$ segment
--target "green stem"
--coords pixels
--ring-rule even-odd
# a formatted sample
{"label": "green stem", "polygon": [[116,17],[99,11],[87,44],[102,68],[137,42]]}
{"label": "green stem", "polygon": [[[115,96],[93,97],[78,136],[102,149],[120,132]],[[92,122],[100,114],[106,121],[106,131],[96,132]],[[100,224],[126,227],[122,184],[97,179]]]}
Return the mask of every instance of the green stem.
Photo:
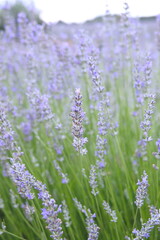
{"label": "green stem", "polygon": [[8,234],[17,238],[18,239],[25,240],[27,240],[14,234],[5,230],[2,230],[3,232]]}

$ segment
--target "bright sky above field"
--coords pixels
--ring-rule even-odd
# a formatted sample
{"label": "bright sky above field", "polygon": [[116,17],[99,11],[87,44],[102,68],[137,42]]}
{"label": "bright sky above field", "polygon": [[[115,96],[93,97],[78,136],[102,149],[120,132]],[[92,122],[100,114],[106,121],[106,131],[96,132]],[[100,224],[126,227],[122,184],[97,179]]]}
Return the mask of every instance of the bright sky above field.
{"label": "bright sky above field", "polygon": [[[97,16],[104,15],[108,5],[111,13],[121,13],[123,10],[123,6],[124,0],[22,0],[27,3],[33,2],[36,7],[41,11],[41,17],[44,21],[49,22],[55,22],[61,20],[68,23],[73,22],[82,22],[86,20],[91,19]],[[127,0],[130,7],[130,12],[132,16],[150,16],[160,14],[160,0]],[[8,2],[12,2],[15,0],[8,0]],[[0,0],[0,2],[4,2],[4,0]]]}

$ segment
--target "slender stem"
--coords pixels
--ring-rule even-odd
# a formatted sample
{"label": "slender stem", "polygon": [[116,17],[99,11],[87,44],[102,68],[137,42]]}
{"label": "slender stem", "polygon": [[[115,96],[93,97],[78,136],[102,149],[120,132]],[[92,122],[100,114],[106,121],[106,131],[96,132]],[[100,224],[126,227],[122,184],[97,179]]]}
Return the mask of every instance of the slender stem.
{"label": "slender stem", "polygon": [[12,236],[18,238],[16,239],[26,240],[26,239],[18,236],[12,233],[5,230],[1,230],[4,232],[2,233],[6,233]]}

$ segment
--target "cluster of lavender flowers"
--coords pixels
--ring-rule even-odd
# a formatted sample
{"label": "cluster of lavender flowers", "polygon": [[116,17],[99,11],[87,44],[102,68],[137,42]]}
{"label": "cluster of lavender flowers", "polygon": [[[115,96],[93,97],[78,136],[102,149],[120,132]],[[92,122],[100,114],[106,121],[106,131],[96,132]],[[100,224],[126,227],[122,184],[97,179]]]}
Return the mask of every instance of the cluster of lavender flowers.
{"label": "cluster of lavender flowers", "polygon": [[99,167],[100,168],[104,168],[106,164],[105,159],[105,155],[107,155],[107,150],[108,146],[107,143],[107,139],[106,135],[110,133],[110,134],[115,135],[117,134],[116,128],[119,126],[113,122],[113,118],[110,107],[110,93],[108,92],[104,94],[103,94],[102,98],[103,98],[98,105],[98,120],[97,124],[98,128],[98,133],[96,141],[96,150],[95,154],[98,159],[97,160],[97,164]]}
{"label": "cluster of lavender flowers", "polygon": [[111,209],[110,205],[105,201],[103,201],[103,206],[106,211],[111,217],[111,222],[117,222],[118,218],[117,219],[116,211]]}
{"label": "cluster of lavender flowers", "polygon": [[101,93],[102,91],[103,93],[104,87],[102,85],[102,81],[100,71],[99,72],[97,68],[96,64],[97,66],[96,60],[94,56],[90,56],[88,62],[91,75],[92,76],[92,80],[96,87],[97,92]]}
{"label": "cluster of lavender flowers", "polygon": [[107,153],[107,140],[105,136],[107,133],[107,126],[105,116],[105,102],[103,101],[101,101],[99,105],[98,111],[99,109],[98,116],[98,124],[97,122],[98,128],[98,133],[96,141],[96,150],[95,154],[98,159],[97,160],[97,165],[101,168],[105,167],[106,163],[104,158]]}
{"label": "cluster of lavender flowers", "polygon": [[72,108],[70,115],[72,118],[72,134],[74,138],[73,141],[73,145],[76,150],[77,151],[81,154],[83,155],[87,153],[86,147],[85,149],[84,147],[85,143],[89,140],[85,137],[83,137],[83,132],[84,132],[82,124],[85,114],[82,109],[81,104],[82,106],[82,96],[79,88],[75,90],[74,103],[75,104]]}
{"label": "cluster of lavender flowers", "polygon": [[81,30],[77,36],[76,37],[78,41],[79,48],[78,49],[78,61],[81,65],[83,73],[86,73],[87,69],[86,70],[87,66],[87,62],[88,52],[89,40],[87,35],[84,30]]}
{"label": "cluster of lavender flowers", "polygon": [[15,142],[13,141],[14,139],[13,134],[14,136],[14,133],[12,129],[11,125],[7,119],[5,110],[2,103],[0,103],[1,104],[0,109],[0,150],[2,155],[2,151],[4,154],[4,151],[11,150],[11,151],[15,149]]}
{"label": "cluster of lavender flowers", "polygon": [[138,109],[139,110],[144,101],[144,96],[142,90],[144,84],[141,78],[143,77],[140,76],[141,70],[141,68],[138,60],[135,64],[134,69],[134,84],[136,99],[137,103],[136,106],[136,110],[133,114],[135,117],[138,113]]}
{"label": "cluster of lavender flowers", "polygon": [[13,153],[13,157],[10,160],[9,176],[10,176],[12,180],[15,184],[19,193],[22,197],[27,199],[30,200],[35,198],[35,194],[32,190],[38,190],[38,198],[42,200],[42,203],[44,207],[42,210],[42,215],[48,225],[47,227],[51,232],[52,233],[51,237],[56,240],[57,239],[61,240],[61,235],[63,234],[61,226],[61,221],[57,216],[60,211],[61,213],[61,206],[56,205],[55,200],[54,200],[46,189],[46,186],[36,179],[26,168],[25,163],[24,165],[19,157],[23,154],[18,150],[17,152]]}
{"label": "cluster of lavender flowers", "polygon": [[8,161],[8,155],[7,151],[14,151],[16,148],[16,143],[14,139],[14,132],[9,121],[8,121],[5,109],[1,101],[0,112],[0,148],[1,164],[3,171],[3,175],[6,176],[8,175],[8,164],[7,159]]}
{"label": "cluster of lavender flowers", "polygon": [[132,233],[137,236],[136,237],[132,239],[134,240],[138,240],[147,239],[150,237],[150,233],[155,226],[159,226],[160,224],[160,210],[158,210],[154,207],[152,207],[154,206],[150,207],[150,214],[151,216],[146,223],[143,223],[142,226],[141,230],[134,229],[132,232]]}
{"label": "cluster of lavender flowers", "polygon": [[138,180],[137,185],[138,187],[136,193],[136,199],[135,203],[138,208],[141,208],[144,202],[145,198],[147,198],[148,194],[148,185],[149,187],[148,180],[148,176],[144,170],[142,177],[141,176],[142,180],[143,181]]}
{"label": "cluster of lavender flowers", "polygon": [[91,165],[90,174],[89,179],[89,183],[91,187],[92,191],[91,189],[91,193],[95,196],[99,193],[98,189],[97,176],[98,175],[97,170],[98,172],[97,166],[93,165]]}
{"label": "cluster of lavender flowers", "polygon": [[[17,189],[22,198],[30,200],[35,198],[35,195],[34,190],[38,190],[38,198],[42,200],[42,204],[44,207],[42,210],[42,215],[44,219],[45,219],[48,225],[48,229],[50,230],[52,234],[51,237],[56,240],[58,239],[60,240],[63,233],[61,226],[61,221],[57,216],[60,211],[61,213],[61,206],[58,206],[47,190],[45,185],[41,182],[37,180],[36,179],[26,168],[21,159],[23,153],[19,147],[17,147],[15,142],[14,141],[13,131],[9,122],[6,117],[6,115],[4,109],[1,109],[1,131],[0,136],[3,136],[3,141],[5,143],[1,146],[5,147],[4,149],[10,150],[13,156],[8,159],[11,161],[6,163],[7,167],[7,175],[10,177],[17,187]],[[15,203],[15,198],[11,192],[12,198],[12,199]],[[8,144],[8,145],[7,149],[5,146]]]}
{"label": "cluster of lavender flowers", "polygon": [[58,173],[62,178],[62,182],[63,184],[67,184],[69,181],[68,176],[67,178],[67,174],[63,173],[61,168],[56,160],[54,160],[53,163],[55,168],[58,172]]}
{"label": "cluster of lavender flowers", "polygon": [[[38,194],[38,198],[42,200],[42,203],[44,207],[42,210],[42,215],[45,220],[46,221],[48,225],[47,227],[52,234],[49,236],[55,240],[62,240],[62,235],[63,233],[61,225],[62,223],[61,219],[57,217],[58,215],[61,211],[61,205],[58,206],[55,202],[55,201],[48,192],[48,191],[41,188]],[[39,183],[37,184],[39,185]],[[37,187],[39,188],[39,186]]]}
{"label": "cluster of lavender flowers", "polygon": [[29,100],[35,112],[35,117],[37,121],[41,122],[43,121],[52,119],[54,116],[54,114],[53,114],[50,106],[49,105],[48,98],[50,98],[46,95],[41,95],[39,90],[38,89],[32,90],[30,88],[30,90],[27,95],[28,95]]}
{"label": "cluster of lavender flowers", "polygon": [[150,55],[149,53],[146,57],[144,66],[143,67],[140,61],[140,58],[137,59],[135,64],[134,71],[134,84],[136,99],[137,103],[136,104],[136,112],[133,113],[134,116],[138,115],[139,111],[142,110],[142,106],[144,103],[145,99],[149,97],[149,87],[151,84],[152,63],[152,60]]}
{"label": "cluster of lavender flowers", "polygon": [[130,42],[130,37],[131,33],[130,26],[129,6],[127,2],[125,1],[123,5],[123,13],[121,14],[120,23],[120,30],[123,36],[123,38],[124,38],[122,42],[120,40],[120,47],[123,49],[121,50],[127,54],[126,56],[126,60],[128,60],[129,56],[129,54],[128,50],[130,45],[129,46]]}
{"label": "cluster of lavender flowers", "polygon": [[96,92],[96,96],[98,93],[97,100],[98,120],[97,124],[98,128],[98,132],[96,142],[96,150],[95,154],[97,158],[97,166],[100,168],[104,168],[106,164],[105,159],[105,155],[107,155],[107,138],[106,136],[109,130],[113,135],[117,135],[116,129],[118,125],[114,123],[113,118],[112,120],[112,115],[110,107],[110,92],[104,92],[104,86],[102,85],[102,81],[101,74],[97,67],[98,63],[97,64],[96,54],[92,53],[89,58],[88,62],[89,68],[91,74],[92,80],[94,84]]}
{"label": "cluster of lavender flowers", "polygon": [[[24,214],[34,227],[39,230],[34,220],[35,214],[39,217],[39,205],[41,209],[41,216],[51,235],[54,240],[63,240],[63,233],[70,239],[75,238],[73,230],[80,231],[85,226],[86,230],[81,236],[88,234],[88,240],[98,240],[100,227],[106,216],[105,212],[109,215],[110,221],[116,223],[118,219],[117,215],[119,207],[121,211],[129,214],[134,208],[132,201],[125,206],[126,199],[122,199],[124,195],[132,195],[132,188],[128,189],[130,185],[122,182],[121,186],[116,182],[123,180],[118,178],[126,174],[126,179],[130,180],[127,172],[128,168],[121,168],[121,160],[124,156],[124,164],[133,149],[128,147],[132,134],[128,128],[128,124],[139,120],[141,130],[136,155],[144,160],[148,160],[149,143],[152,139],[150,133],[155,105],[155,95],[150,93],[151,82],[153,61],[153,68],[160,60],[160,16],[157,17],[157,44],[150,44],[151,37],[147,34],[148,44],[140,41],[142,34],[137,31],[137,36],[133,36],[130,16],[128,4],[124,2],[124,13],[120,17],[120,21],[107,13],[106,20],[107,24],[95,23],[95,28],[99,31],[93,31],[93,26],[89,24],[83,24],[85,29],[79,36],[79,43],[78,47],[71,35],[78,31],[79,25],[51,24],[40,25],[35,22],[30,22],[27,18],[25,13],[19,13],[15,22],[6,12],[5,17],[5,30],[0,32],[0,159],[0,166],[3,171],[3,175],[9,177],[12,181],[8,189],[10,202],[6,201],[7,188],[0,196],[0,210],[7,215],[8,205],[15,210],[22,207]],[[67,116],[70,110],[69,95],[75,89],[73,106],[71,110],[73,146],[79,154],[86,155],[86,164],[82,169],[83,181],[78,181],[75,170],[74,165],[69,161],[75,158],[74,154],[69,148],[71,134],[67,132],[69,123]],[[160,225],[160,210],[150,206],[150,217],[145,224],[141,218],[142,228],[138,227],[132,231],[133,236],[125,239],[140,240],[150,237],[151,230],[156,226]],[[137,184],[135,204],[143,215],[143,205],[146,198],[148,201],[148,177],[146,168]],[[120,132],[127,132],[124,142],[120,142],[121,136],[112,144],[110,150],[111,137],[117,134],[118,125],[114,120],[114,115],[118,115],[120,122]],[[60,200],[60,206],[47,190],[47,186],[37,179],[28,169],[39,176],[45,176],[48,184]],[[99,209],[98,205],[105,195],[109,197],[114,186],[114,196],[120,198],[115,203],[115,210],[104,200]],[[118,230],[129,227],[133,221],[123,214],[121,221],[114,225]],[[75,198],[71,201],[71,197],[75,196],[81,183],[84,188],[83,196],[84,206]],[[78,230],[80,220],[73,222],[77,213],[73,212],[73,201],[80,213],[78,217],[84,218],[84,226]],[[153,53],[153,60],[149,54],[142,59],[141,54],[146,45],[151,51],[157,47],[159,52]],[[114,232],[108,227],[102,230],[102,238],[114,238]],[[82,107],[82,96],[81,91],[85,93],[86,106],[91,108],[87,118]],[[132,65],[135,61],[133,76],[136,102],[132,98],[132,89],[130,85]],[[160,159],[160,139],[156,141],[157,151],[153,153],[156,159]],[[56,176],[46,168],[50,166],[48,160],[52,158]],[[129,118],[129,110],[135,106],[134,116],[140,114],[138,119]],[[86,133],[90,141],[85,137],[83,123],[86,117],[89,122]],[[117,104],[117,113],[111,103],[111,93],[114,93],[114,100]],[[14,132],[7,118],[8,111],[14,125]],[[157,67],[153,73],[157,81],[159,71]],[[29,236],[22,226],[21,236]],[[11,189],[11,184],[15,184],[18,194]],[[117,238],[121,239],[124,232],[117,232]],[[18,140],[26,153],[25,157],[19,146]],[[150,166],[150,162],[142,163],[144,167]],[[5,231],[5,227],[2,223],[1,235]],[[125,123],[122,112],[127,112]],[[52,106],[56,111],[57,117],[52,113]],[[62,221],[59,216],[63,217],[64,225],[62,230]],[[23,132],[25,142],[20,140]],[[91,147],[88,155],[86,145]],[[111,156],[111,160],[106,168],[107,161]],[[158,187],[158,171],[157,172],[157,183],[156,194]],[[87,30],[92,40],[88,37],[85,30]],[[53,122],[53,118],[58,119],[57,123]],[[148,108],[144,111],[145,106],[148,102]],[[158,170],[159,162],[154,167]],[[94,140],[97,144],[94,150]],[[153,194],[157,201],[159,197]],[[46,135],[42,136],[45,128]],[[144,119],[140,118],[144,112]],[[15,135],[19,138],[15,142]],[[103,184],[103,189],[98,186]],[[103,66],[104,72],[100,72]],[[136,131],[133,135],[136,139]]]}
{"label": "cluster of lavender flowers", "polygon": [[142,157],[144,161],[148,160],[146,154],[147,156],[147,143],[153,140],[151,136],[149,136],[149,131],[151,128],[151,119],[154,112],[155,104],[155,94],[150,94],[145,97],[149,97],[151,99],[149,103],[148,104],[148,108],[145,112],[144,116],[144,120],[140,122],[140,128],[142,129],[143,133],[142,139],[138,142],[139,147],[136,151],[137,158],[138,157]]}
{"label": "cluster of lavender flowers", "polygon": [[86,227],[88,234],[88,240],[97,240],[99,235],[99,229],[100,229],[95,222],[95,220],[94,220],[96,216],[96,213],[92,214],[90,209],[87,209],[86,206],[82,206],[82,204],[76,199],[78,198],[74,198],[73,200],[75,204],[79,211],[81,211],[86,217]]}

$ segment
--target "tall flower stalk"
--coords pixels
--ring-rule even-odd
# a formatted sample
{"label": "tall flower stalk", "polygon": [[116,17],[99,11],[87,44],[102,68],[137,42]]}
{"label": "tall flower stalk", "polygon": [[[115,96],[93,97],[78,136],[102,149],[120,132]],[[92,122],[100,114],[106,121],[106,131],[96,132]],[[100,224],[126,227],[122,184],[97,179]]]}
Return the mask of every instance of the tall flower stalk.
{"label": "tall flower stalk", "polygon": [[146,96],[149,97],[151,99],[149,103],[148,102],[148,107],[146,111],[145,110],[144,119],[140,124],[140,128],[142,129],[142,137],[140,141],[138,143],[139,146],[136,152],[137,157],[143,157],[141,158],[145,161],[148,160],[147,155],[147,146],[148,142],[152,141],[152,137],[148,135],[151,128],[152,122],[151,124],[151,119],[154,112],[155,104],[155,94],[150,94]]}
{"label": "tall flower stalk", "polygon": [[82,206],[82,205],[75,197],[73,200],[76,206],[80,212],[84,213],[84,214],[86,217],[86,227],[88,234],[88,240],[98,240],[99,234],[99,229],[100,229],[97,224],[96,224],[94,219],[96,218],[96,213],[92,214],[91,210],[86,208],[86,206]]}
{"label": "tall flower stalk", "polygon": [[74,102],[74,107],[73,105],[72,110],[70,114],[70,115],[72,118],[72,134],[74,138],[73,141],[73,145],[76,151],[83,155],[87,153],[87,149],[83,147],[88,140],[85,136],[84,138],[83,135],[84,130],[82,124],[83,120],[85,116],[85,114],[82,109],[82,96],[79,88],[78,87],[75,91]]}
{"label": "tall flower stalk", "polygon": [[141,208],[144,202],[144,201],[148,194],[148,185],[149,187],[148,180],[148,176],[144,170],[142,177],[142,181],[138,180],[137,185],[138,187],[136,193],[136,199],[135,203],[138,208]]}

